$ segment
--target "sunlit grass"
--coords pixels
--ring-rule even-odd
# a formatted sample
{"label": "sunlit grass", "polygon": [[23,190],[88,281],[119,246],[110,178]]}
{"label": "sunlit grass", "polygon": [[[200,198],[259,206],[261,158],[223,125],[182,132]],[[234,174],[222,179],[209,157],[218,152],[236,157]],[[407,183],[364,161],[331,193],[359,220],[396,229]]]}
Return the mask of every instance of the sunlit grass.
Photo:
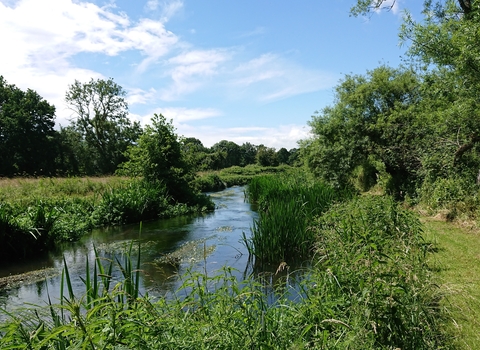
{"label": "sunlit grass", "polygon": [[437,251],[429,256],[429,264],[434,271],[439,280],[441,292],[446,296],[442,302],[442,306],[449,319],[448,331],[455,336],[455,344],[458,349],[480,349],[480,233],[473,231],[467,230],[447,222],[429,218],[423,220],[426,228],[425,233],[426,239],[436,242]]}

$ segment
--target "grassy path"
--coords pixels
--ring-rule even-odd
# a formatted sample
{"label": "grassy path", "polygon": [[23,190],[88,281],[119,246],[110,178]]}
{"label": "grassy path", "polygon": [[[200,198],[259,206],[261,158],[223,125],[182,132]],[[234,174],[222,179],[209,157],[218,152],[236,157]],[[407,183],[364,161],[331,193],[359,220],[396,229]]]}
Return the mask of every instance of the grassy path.
{"label": "grassy path", "polygon": [[445,296],[442,306],[446,309],[450,319],[449,326],[452,333],[456,335],[455,344],[458,349],[480,349],[480,233],[461,228],[449,223],[428,218],[423,218],[426,239],[437,243],[438,252],[431,255],[430,262],[441,285],[441,289]]}

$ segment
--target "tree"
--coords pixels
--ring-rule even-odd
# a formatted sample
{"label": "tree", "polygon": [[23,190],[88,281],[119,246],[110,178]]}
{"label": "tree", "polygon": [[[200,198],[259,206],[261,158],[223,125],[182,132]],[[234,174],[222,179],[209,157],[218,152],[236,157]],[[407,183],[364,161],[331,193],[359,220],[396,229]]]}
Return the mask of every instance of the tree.
{"label": "tree", "polygon": [[385,172],[392,178],[392,185],[395,192],[410,190],[409,186],[414,179],[420,166],[418,153],[427,128],[423,126],[419,113],[421,97],[419,86],[420,82],[414,72],[408,69],[395,69],[383,66],[362,75],[347,75],[336,89],[335,105],[324,109],[312,118],[310,124],[314,138],[303,142],[302,149],[303,158],[314,174],[339,187],[348,186],[355,172],[361,167],[365,183],[374,183],[381,172]]}
{"label": "tree", "polygon": [[189,137],[181,139],[181,147],[183,155],[185,159],[195,171],[206,170],[208,169],[204,168],[207,149],[200,140],[193,137]]}
{"label": "tree", "polygon": [[214,152],[226,154],[222,164],[221,163],[220,168],[227,168],[233,166],[239,166],[241,162],[241,151],[240,146],[231,141],[223,140],[211,146],[211,150]]}
{"label": "tree", "polygon": [[12,176],[17,174],[40,175],[45,174],[50,175],[55,173],[55,150],[53,140],[55,133],[54,127],[55,107],[46,101],[34,91],[29,89],[25,92],[13,85],[8,84],[4,78],[0,75],[0,176]]}
{"label": "tree", "polygon": [[173,126],[172,121],[168,122],[164,116],[160,114],[155,114],[152,118],[152,125],[147,125],[139,139],[137,144],[129,146],[126,154],[128,160],[120,166],[120,172],[126,175],[133,176],[142,176],[146,181],[153,182],[162,182],[166,187],[170,195],[177,201],[185,203],[192,199],[192,192],[190,184],[194,177],[192,170],[185,158],[181,148],[181,144]]}
{"label": "tree", "polygon": [[[435,113],[450,129],[438,135],[437,143],[449,144],[449,151],[448,158],[452,161],[451,165],[458,167],[458,171],[462,171],[462,165],[471,161],[463,158],[471,151],[475,150],[480,142],[480,107],[478,99],[478,92],[480,88],[480,1],[456,0],[434,1],[424,1],[423,17],[422,21],[415,21],[407,11],[399,34],[402,42],[410,42],[408,54],[412,61],[424,65],[425,73],[430,81],[440,79],[433,86],[449,92],[451,103],[440,106],[433,98],[429,99],[436,108]],[[383,0],[370,1],[364,0],[358,0],[352,11],[353,15],[365,14],[372,10],[382,8],[387,2]],[[444,92],[438,94],[443,101]]]}
{"label": "tree", "polygon": [[[355,16],[366,15],[374,11],[383,10],[391,10],[394,6],[396,4],[396,0],[357,0],[355,5],[351,9],[351,14]],[[458,5],[463,13],[466,15],[470,14],[473,11],[474,7],[471,0],[457,0]],[[424,1],[425,8],[429,8],[432,4],[432,0]],[[437,9],[443,7],[438,1],[435,6]],[[453,4],[453,1],[447,1],[448,4]]]}
{"label": "tree", "polygon": [[257,149],[257,156],[256,154],[257,163],[262,166],[276,166],[278,165],[278,161],[276,152],[274,148],[270,148],[263,145],[259,145]]}
{"label": "tree", "polygon": [[77,118],[71,122],[73,129],[79,133],[90,153],[90,158],[93,168],[87,167],[89,173],[108,174],[114,173],[118,165],[125,160],[124,151],[137,140],[141,133],[139,122],[132,123],[128,118],[128,106],[125,98],[126,92],[110,78],[109,80],[92,79],[87,83],[82,83],[77,80],[70,86],[64,98]]}
{"label": "tree", "polygon": [[240,164],[241,166],[245,166],[251,164],[255,164],[256,162],[257,147],[249,142],[245,142],[240,146],[241,160]]}
{"label": "tree", "polygon": [[279,163],[282,164],[289,164],[290,153],[287,149],[282,147],[277,152],[276,157]]}

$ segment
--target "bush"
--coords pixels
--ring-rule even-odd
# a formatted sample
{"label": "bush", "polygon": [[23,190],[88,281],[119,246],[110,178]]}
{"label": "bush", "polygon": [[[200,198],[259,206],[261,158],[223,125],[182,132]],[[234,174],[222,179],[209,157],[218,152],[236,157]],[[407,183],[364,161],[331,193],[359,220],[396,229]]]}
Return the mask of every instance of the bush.
{"label": "bush", "polygon": [[367,348],[362,342],[374,348],[428,349],[437,348],[444,340],[439,336],[442,319],[440,315],[437,290],[431,281],[426,260],[427,246],[422,238],[422,226],[414,213],[402,208],[390,197],[364,196],[334,206],[322,216],[318,218],[313,229],[318,238],[316,253],[319,260],[318,271],[335,283],[343,298],[342,304],[337,305],[340,317],[335,314],[335,319],[348,320],[349,324],[359,328],[356,332],[356,348]]}

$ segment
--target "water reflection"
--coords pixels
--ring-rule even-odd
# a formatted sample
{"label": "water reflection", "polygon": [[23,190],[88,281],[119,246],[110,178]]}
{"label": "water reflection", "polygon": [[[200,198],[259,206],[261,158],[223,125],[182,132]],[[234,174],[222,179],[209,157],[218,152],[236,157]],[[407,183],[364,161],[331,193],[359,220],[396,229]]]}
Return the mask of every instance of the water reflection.
{"label": "water reflection", "polygon": [[[181,282],[178,277],[190,269],[212,273],[225,265],[230,266],[239,271],[238,278],[243,278],[240,272],[245,270],[248,262],[248,255],[244,246],[240,241],[243,232],[249,236],[253,220],[257,215],[245,200],[243,187],[233,187],[220,192],[211,194],[217,208],[215,212],[200,216],[186,216],[143,223],[141,230],[139,224],[126,226],[94,230],[91,234],[74,244],[64,245],[61,250],[32,261],[0,266],[0,277],[49,268],[50,274],[37,281],[22,284],[0,292],[0,306],[9,309],[28,304],[45,305],[49,294],[54,302],[59,300],[62,268],[64,258],[68,267],[75,293],[80,296],[85,293],[85,287],[80,277],[85,277],[85,268],[88,260],[91,268],[95,260],[95,248],[105,261],[118,259],[122,261],[125,251],[134,240],[134,252],[139,243],[141,247],[141,268],[143,272],[142,291],[162,295],[177,289]],[[169,261],[161,260],[170,254],[177,254]],[[114,278],[120,280],[120,273],[116,271]]]}

